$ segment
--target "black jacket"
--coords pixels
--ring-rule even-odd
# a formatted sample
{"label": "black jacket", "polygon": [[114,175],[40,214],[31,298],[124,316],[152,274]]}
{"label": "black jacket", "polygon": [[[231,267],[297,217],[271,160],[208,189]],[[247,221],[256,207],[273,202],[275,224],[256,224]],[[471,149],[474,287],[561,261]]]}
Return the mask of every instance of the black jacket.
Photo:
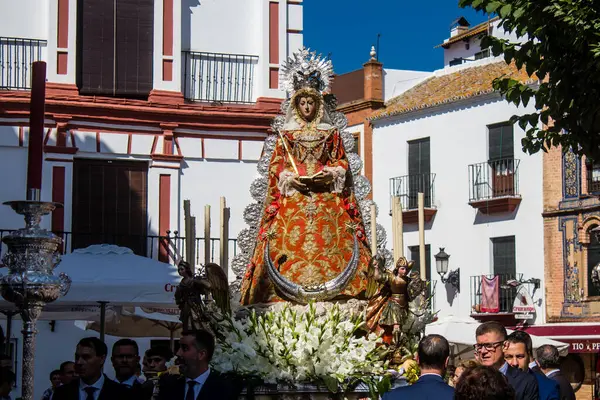
{"label": "black jacket", "polygon": [[[240,386],[212,370],[204,383],[196,400],[212,400],[216,399],[223,400],[237,400],[240,390]],[[182,376],[165,375],[160,377],[159,384],[159,391],[158,400],[184,400],[185,396],[186,378]]]}
{"label": "black jacket", "polygon": [[547,377],[557,382],[558,382],[560,390],[560,396],[561,400],[575,400],[576,398],[574,391],[570,383],[567,378],[563,375],[560,370],[553,373]]}
{"label": "black jacket", "polygon": [[533,375],[510,366],[509,365],[505,375],[508,381],[508,382],[515,391],[515,400],[539,400],[539,392],[537,380]]}
{"label": "black jacket", "polygon": [[[128,389],[125,387],[111,380],[105,375],[104,378],[105,380],[99,395],[98,400],[130,400],[128,394]],[[70,383],[56,388],[53,396],[53,400],[79,400],[79,378]]]}

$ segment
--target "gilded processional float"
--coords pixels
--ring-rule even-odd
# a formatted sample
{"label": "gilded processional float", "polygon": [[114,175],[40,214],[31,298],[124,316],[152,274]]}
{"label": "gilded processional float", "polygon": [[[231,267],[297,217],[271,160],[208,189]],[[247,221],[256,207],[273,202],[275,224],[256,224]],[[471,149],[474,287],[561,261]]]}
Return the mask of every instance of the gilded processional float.
{"label": "gilded processional float", "polygon": [[374,398],[388,390],[394,377],[411,383],[418,375],[414,354],[425,325],[433,319],[427,294],[428,284],[404,257],[396,257],[386,248],[385,230],[375,222],[377,210],[374,202],[368,199],[371,184],[360,173],[363,164],[354,149],[354,137],[345,130],[347,121],[343,114],[336,111],[336,98],[327,92],[333,72],[332,63],[303,48],[281,67],[280,83],[291,96],[281,106],[282,113],[273,120],[271,134],[266,138],[264,152],[257,166],[260,177],[251,184],[250,192],[255,202],[245,209],[244,218],[249,226],[237,236],[241,253],[234,258],[231,266],[238,278],[230,287],[221,266],[207,263],[197,276],[188,263],[181,262],[178,269],[183,279],[176,294],[184,329],[204,328],[214,332],[218,345],[211,365],[218,372],[231,374],[244,381],[243,398],[321,398]]}

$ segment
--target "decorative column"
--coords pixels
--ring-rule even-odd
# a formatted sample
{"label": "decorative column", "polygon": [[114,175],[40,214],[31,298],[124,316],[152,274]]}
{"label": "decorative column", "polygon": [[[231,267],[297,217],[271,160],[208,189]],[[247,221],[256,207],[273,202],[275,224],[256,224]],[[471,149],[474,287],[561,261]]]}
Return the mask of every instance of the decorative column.
{"label": "decorative column", "polygon": [[44,119],[46,63],[37,61],[33,65],[28,162],[27,187],[27,200],[6,202],[16,212],[25,218],[25,228],[15,231],[2,239],[9,249],[3,258],[3,263],[9,269],[9,274],[0,278],[0,291],[4,299],[15,304],[23,320],[23,331],[22,400],[33,400],[35,344],[36,324],[44,305],[55,300],[69,290],[71,281],[65,274],[54,275],[53,270],[60,258],[58,250],[62,242],[60,238],[40,227],[41,217],[53,211],[60,204],[40,201],[42,167],[43,123]]}

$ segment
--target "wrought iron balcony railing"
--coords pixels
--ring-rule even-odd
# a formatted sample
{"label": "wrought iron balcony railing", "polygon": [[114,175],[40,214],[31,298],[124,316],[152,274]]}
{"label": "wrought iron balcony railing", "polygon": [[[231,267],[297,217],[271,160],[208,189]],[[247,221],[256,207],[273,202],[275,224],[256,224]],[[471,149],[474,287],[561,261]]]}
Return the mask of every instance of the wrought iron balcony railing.
{"label": "wrought iron balcony railing", "polygon": [[31,89],[31,65],[34,61],[38,61],[42,60],[42,50],[48,43],[44,40],[20,38],[0,37],[0,89],[7,89],[11,90],[18,89]]}
{"label": "wrought iron balcony railing", "polygon": [[[70,253],[74,250],[96,244],[112,244],[129,248],[133,250],[135,254],[142,256],[167,262],[169,260],[164,257],[166,254],[173,255],[175,251],[180,255],[185,255],[186,247],[185,237],[178,236],[175,232],[167,236],[149,235],[129,235],[117,234],[95,233],[53,232],[63,239],[63,244],[62,251],[64,255]],[[219,263],[220,238],[211,238],[209,258],[211,262]],[[205,245],[204,238],[197,238],[195,242],[196,254],[196,264],[204,263],[205,257]],[[230,259],[237,254],[237,239],[229,239],[228,247]],[[0,241],[13,230],[0,229]],[[0,249],[0,259],[7,249],[3,243]]]}
{"label": "wrought iron balcony railing", "polygon": [[515,280],[520,281],[522,278],[522,274],[498,274],[470,276],[470,291],[472,314],[477,314],[487,312],[489,311],[482,310],[482,300],[484,288],[482,286],[483,276],[486,276],[486,278],[491,279],[498,275],[499,278],[497,282],[498,298],[498,313],[511,313],[517,291],[515,287],[507,285],[507,281]]}
{"label": "wrought iron balcony railing", "polygon": [[254,94],[255,72],[258,61],[258,56],[184,51],[184,88],[185,98],[189,100],[214,103],[251,103],[255,101]]}
{"label": "wrought iron balcony railing", "polygon": [[395,177],[390,179],[390,211],[391,209],[391,202],[394,196],[399,196],[403,210],[413,210],[418,208],[418,193],[420,192],[424,193],[425,208],[432,208],[434,204],[434,193],[435,173],[428,173],[426,174],[418,174]]}
{"label": "wrought iron balcony railing", "polygon": [[469,201],[474,202],[501,197],[520,197],[519,188],[519,179],[518,171],[520,160],[516,159],[501,159],[498,160],[469,165]]}

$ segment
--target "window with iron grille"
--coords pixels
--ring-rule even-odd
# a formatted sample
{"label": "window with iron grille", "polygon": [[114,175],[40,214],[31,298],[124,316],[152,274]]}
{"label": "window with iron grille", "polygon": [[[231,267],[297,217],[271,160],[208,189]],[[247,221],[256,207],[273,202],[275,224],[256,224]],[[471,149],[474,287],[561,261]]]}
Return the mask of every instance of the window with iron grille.
{"label": "window with iron grille", "polygon": [[454,66],[461,65],[463,63],[463,59],[461,58],[455,58],[449,62],[449,66]]}
{"label": "window with iron grille", "polygon": [[509,236],[505,237],[499,237],[490,239],[492,243],[493,269],[494,275],[510,275],[514,278],[516,275],[516,263],[515,240],[515,236]]}
{"label": "window with iron grille", "polygon": [[594,285],[592,281],[592,271],[594,267],[600,263],[600,242],[598,236],[594,234],[590,234],[590,243],[588,247],[587,256],[587,260],[588,290],[587,296],[600,296],[600,288]]}
{"label": "window with iron grille", "polygon": [[474,56],[475,60],[478,60],[490,57],[490,50],[488,49],[486,49],[476,53],[475,54]]}
{"label": "window with iron grille", "polygon": [[152,89],[153,75],[153,38],[154,0],[78,0],[78,28],[77,41],[78,47],[77,70],[77,83],[81,94],[142,98],[146,98]]}

